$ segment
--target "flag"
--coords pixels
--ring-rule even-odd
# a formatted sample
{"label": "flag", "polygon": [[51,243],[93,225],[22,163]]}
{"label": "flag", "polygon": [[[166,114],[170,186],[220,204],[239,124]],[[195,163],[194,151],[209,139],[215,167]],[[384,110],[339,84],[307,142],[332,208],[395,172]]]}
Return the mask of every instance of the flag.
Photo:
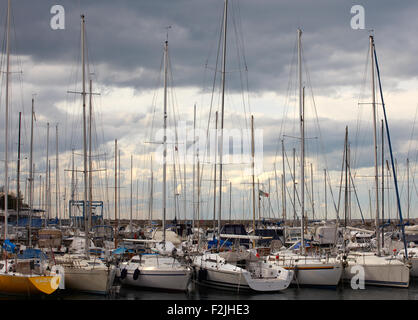
{"label": "flag", "polygon": [[259,196],[268,197],[269,197],[269,194],[261,190],[259,190]]}

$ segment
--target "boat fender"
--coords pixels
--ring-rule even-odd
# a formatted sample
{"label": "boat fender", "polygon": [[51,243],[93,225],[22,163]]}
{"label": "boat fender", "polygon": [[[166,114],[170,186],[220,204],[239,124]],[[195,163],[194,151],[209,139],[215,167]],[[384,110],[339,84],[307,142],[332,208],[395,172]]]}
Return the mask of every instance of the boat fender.
{"label": "boat fender", "polygon": [[133,274],[133,279],[136,280],[138,279],[140,272],[140,271],[137,267],[137,270],[136,268]]}
{"label": "boat fender", "polygon": [[123,279],[125,278],[127,274],[127,270],[125,269],[124,268],[121,272],[120,278]]}

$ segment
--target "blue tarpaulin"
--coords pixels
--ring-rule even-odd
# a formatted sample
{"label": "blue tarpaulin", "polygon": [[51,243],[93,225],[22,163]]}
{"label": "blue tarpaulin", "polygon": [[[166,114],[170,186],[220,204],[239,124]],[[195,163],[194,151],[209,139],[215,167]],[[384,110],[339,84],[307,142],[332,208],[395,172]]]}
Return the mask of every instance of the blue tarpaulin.
{"label": "blue tarpaulin", "polygon": [[[300,247],[301,243],[300,241],[291,248],[294,250],[301,248]],[[305,240],[305,247],[309,247],[307,248],[311,247],[309,241]]]}
{"label": "blue tarpaulin", "polygon": [[[221,239],[220,243],[221,247],[231,249],[232,243],[233,242],[223,240]],[[217,239],[213,239],[213,240],[208,241],[208,249],[215,248],[217,247],[218,241]]]}
{"label": "blue tarpaulin", "polygon": [[14,244],[8,239],[6,239],[3,243],[3,247],[6,251],[14,253],[17,249],[15,244]]}
{"label": "blue tarpaulin", "polygon": [[28,249],[24,250],[22,254],[18,254],[18,259],[31,259],[35,258],[40,259],[47,259],[47,256],[40,250],[39,249],[27,248]]}

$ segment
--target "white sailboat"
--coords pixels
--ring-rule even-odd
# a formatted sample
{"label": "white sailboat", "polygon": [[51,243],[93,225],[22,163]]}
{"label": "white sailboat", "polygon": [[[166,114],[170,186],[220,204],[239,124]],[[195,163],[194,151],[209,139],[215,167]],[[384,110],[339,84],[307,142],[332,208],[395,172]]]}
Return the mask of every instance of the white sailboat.
{"label": "white sailboat", "polygon": [[[302,30],[298,29],[298,70],[300,118],[301,146],[301,159],[300,163],[301,175],[300,191],[301,197],[301,216],[300,239],[293,244],[290,248],[273,253],[266,261],[273,266],[280,267],[294,271],[295,277],[292,284],[314,286],[331,286],[335,287],[340,281],[343,269],[340,261],[325,255],[311,255],[306,253],[305,238],[305,232],[307,228],[305,226],[305,198],[304,194],[305,188],[305,175],[304,171],[305,163],[305,147],[304,143],[305,137],[304,125],[305,121],[304,110],[304,93],[302,89],[302,71],[301,42]],[[298,247],[298,250],[293,250]]]}
{"label": "white sailboat", "polygon": [[166,173],[167,137],[166,133],[167,125],[167,82],[168,60],[168,40],[166,40],[164,46],[164,135],[163,142],[164,146],[163,161],[163,203],[162,214],[163,220],[161,232],[158,233],[162,241],[155,247],[159,253],[138,255],[133,257],[130,261],[121,264],[119,268],[120,276],[120,280],[123,285],[128,285],[132,286],[166,290],[173,290],[186,291],[188,287],[191,278],[192,272],[191,268],[182,264],[173,256],[166,256],[162,254],[167,254],[167,233],[165,224],[166,220]]}
{"label": "white sailboat", "polygon": [[376,116],[375,85],[375,67],[374,60],[375,56],[373,35],[369,37],[371,60],[372,103],[373,113],[374,139],[374,152],[375,174],[376,210],[375,221],[376,247],[376,252],[350,252],[339,257],[345,266],[343,275],[343,279],[347,281],[351,279],[355,272],[352,272],[352,268],[360,266],[364,271],[364,278],[365,284],[380,286],[401,287],[408,287],[410,275],[409,266],[394,256],[384,256],[382,252],[379,225],[379,196],[378,192],[379,188],[378,181],[377,147]]}
{"label": "white sailboat", "polygon": [[89,229],[91,216],[91,212],[88,199],[87,194],[88,189],[87,184],[88,179],[87,176],[88,169],[87,168],[86,109],[86,104],[85,71],[85,16],[81,14],[82,64],[82,86],[83,108],[83,121],[84,125],[83,129],[84,163],[84,195],[85,217],[84,221],[85,225],[85,229],[84,233],[85,241],[81,244],[84,248],[84,254],[68,254],[55,259],[55,264],[63,266],[65,274],[65,286],[67,289],[97,294],[108,294],[113,284],[116,272],[115,266],[111,265],[107,266],[99,259],[95,257],[90,257],[90,246],[91,241],[89,237]]}
{"label": "white sailboat", "polygon": [[272,292],[285,290],[290,284],[293,278],[293,272],[280,268],[271,268],[269,264],[248,251],[238,253],[236,252],[212,253],[206,253],[200,256],[196,256],[193,262],[193,266],[196,270],[197,280],[199,284],[212,287],[219,289],[226,289],[239,291],[242,290],[251,290],[261,292]]}

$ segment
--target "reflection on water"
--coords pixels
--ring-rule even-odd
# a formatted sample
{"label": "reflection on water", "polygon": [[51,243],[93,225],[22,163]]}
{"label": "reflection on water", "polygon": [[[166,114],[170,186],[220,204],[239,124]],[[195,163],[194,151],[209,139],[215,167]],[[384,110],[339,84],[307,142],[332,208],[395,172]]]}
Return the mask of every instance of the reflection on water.
{"label": "reflection on water", "polygon": [[[74,292],[57,292],[49,296],[35,297],[31,299],[54,300],[366,300],[418,300],[418,279],[411,279],[409,288],[391,288],[367,286],[365,290],[352,290],[349,283],[340,284],[336,289],[314,288],[304,288],[291,287],[281,292],[271,293],[235,292],[214,289],[200,286],[191,282],[188,293],[180,292],[165,292],[145,289],[141,289],[136,287],[121,287],[119,295],[110,295],[106,296],[80,293]],[[28,299],[22,297],[1,296],[0,300]]]}

